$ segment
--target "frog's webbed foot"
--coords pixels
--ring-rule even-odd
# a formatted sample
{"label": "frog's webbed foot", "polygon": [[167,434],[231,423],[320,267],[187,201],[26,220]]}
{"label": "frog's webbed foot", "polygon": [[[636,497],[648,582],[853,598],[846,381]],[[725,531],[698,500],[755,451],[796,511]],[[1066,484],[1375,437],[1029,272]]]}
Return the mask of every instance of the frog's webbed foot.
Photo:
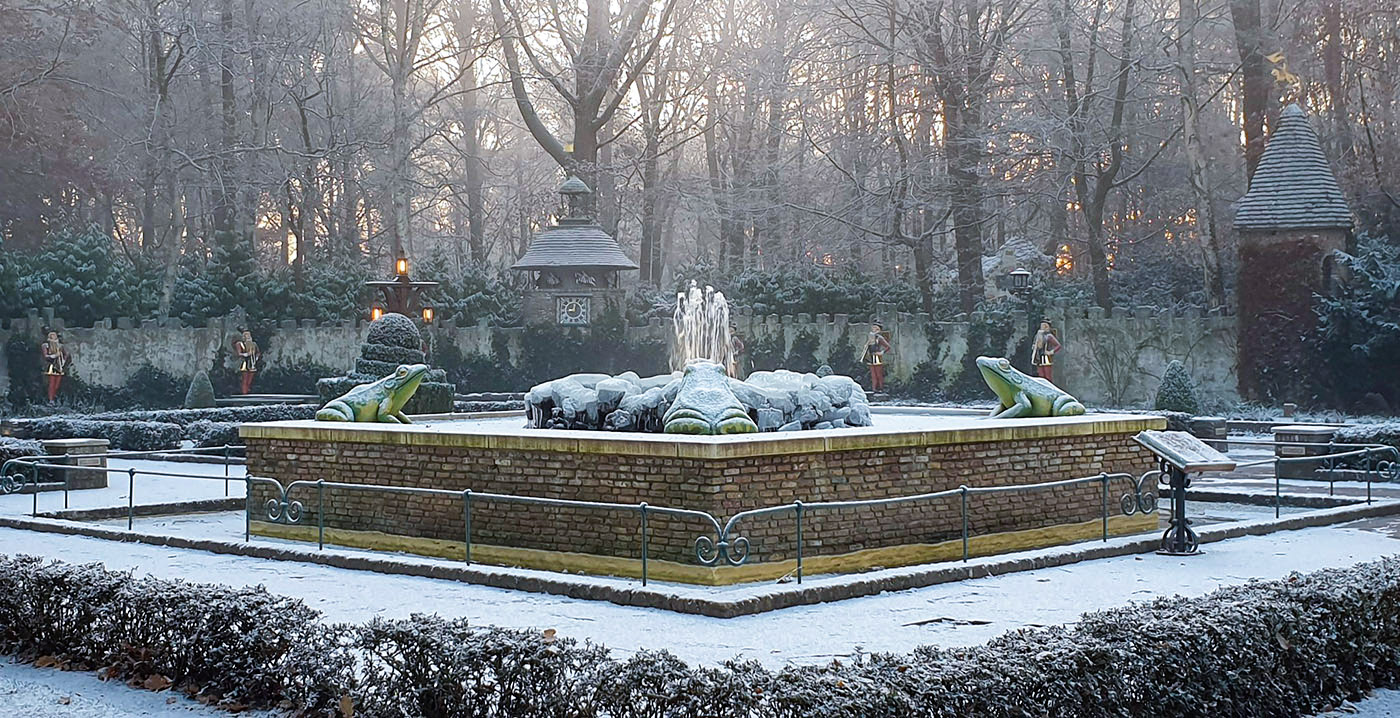
{"label": "frog's webbed foot", "polygon": [[1055,401],[1052,408],[1052,415],[1057,416],[1077,416],[1086,414],[1086,409],[1083,404],[1071,396],[1066,394],[1058,397]]}
{"label": "frog's webbed foot", "polygon": [[732,409],[725,412],[722,418],[714,425],[714,434],[732,434],[757,433],[759,429],[746,412],[740,409]]}
{"label": "frog's webbed foot", "polygon": [[346,422],[353,421],[354,417],[354,412],[342,401],[336,400],[328,403],[327,405],[316,412],[315,419],[319,421],[333,421]]}
{"label": "frog's webbed foot", "polygon": [[702,435],[712,434],[710,422],[702,418],[687,416],[675,416],[665,423],[664,433]]}
{"label": "frog's webbed foot", "polygon": [[1019,418],[1024,416],[1028,416],[1032,408],[1030,397],[1026,392],[1020,391],[1015,395],[1013,404],[994,414],[991,418],[1006,419]]}

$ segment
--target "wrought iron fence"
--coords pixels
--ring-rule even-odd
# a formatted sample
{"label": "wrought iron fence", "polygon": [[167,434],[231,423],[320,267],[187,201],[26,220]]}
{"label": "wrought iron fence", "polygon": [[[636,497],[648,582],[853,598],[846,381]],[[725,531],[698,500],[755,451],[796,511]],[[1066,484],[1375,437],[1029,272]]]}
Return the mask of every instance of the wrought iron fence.
{"label": "wrought iron fence", "polygon": [[[1388,484],[1400,481],[1400,450],[1392,446],[1381,444],[1362,444],[1329,442],[1324,445],[1317,442],[1280,441],[1269,439],[1230,439],[1219,440],[1226,444],[1227,452],[1231,445],[1252,446],[1266,446],[1274,449],[1274,456],[1264,459],[1237,463],[1237,469],[1273,464],[1275,518],[1281,516],[1281,484],[1280,467],[1297,464],[1323,464],[1314,471],[1326,474],[1329,487],[1328,496],[1335,496],[1335,486],[1338,475],[1359,472],[1364,478],[1366,492],[1364,501],[1369,505],[1373,500],[1373,484],[1377,479]],[[1295,456],[1280,456],[1277,449],[1285,446],[1315,449],[1325,446],[1327,454]],[[1364,467],[1359,469],[1348,468],[1354,461]]]}
{"label": "wrought iron fence", "polygon": [[[245,542],[251,542],[254,486],[266,486],[271,494],[259,509],[269,523],[300,525],[305,513],[304,494],[315,492],[318,550],[326,547],[325,494],[327,489],[456,498],[461,501],[463,521],[463,561],[472,563],[474,501],[573,509],[636,513],[639,529],[639,551],[643,586],[649,582],[650,517],[667,516],[696,520],[706,524],[710,532],[696,537],[692,546],[695,559],[701,566],[744,565],[749,558],[750,542],[741,529],[742,524],[763,518],[791,515],[795,523],[791,537],[796,559],[796,581],[804,580],[805,522],[814,514],[906,506],[958,497],[962,561],[970,560],[969,502],[974,497],[1027,493],[1097,483],[1100,488],[1100,516],[1103,542],[1108,540],[1112,504],[1121,515],[1156,512],[1159,469],[1136,476],[1126,473],[1111,473],[1030,484],[989,487],[960,486],[954,489],[899,497],[846,501],[806,502],[799,501],[739,512],[723,522],[709,512],[675,507],[562,499],[482,492],[298,479],[286,484],[274,478],[254,476],[233,477],[229,474],[230,454],[241,447],[225,446],[213,449],[224,465],[224,476],[128,468],[104,470],[127,475],[127,528],[134,528],[137,477],[190,479],[224,481],[227,497],[231,480],[245,482]],[[1304,457],[1273,457],[1267,460],[1240,463],[1241,467],[1297,461],[1327,462],[1329,477],[1339,461],[1360,459],[1366,468],[1367,502],[1372,501],[1371,484],[1375,476],[1387,481],[1400,480],[1400,453],[1393,447],[1376,445],[1328,444],[1330,454]],[[0,494],[10,494],[31,485],[35,497],[32,514],[38,516],[39,472],[44,468],[73,469],[73,464],[57,463],[65,454],[15,458],[0,466]],[[209,452],[210,448],[172,451],[125,452],[85,455],[89,458],[149,458],[162,454]],[[1229,444],[1274,446],[1306,443],[1259,440],[1228,440]],[[1275,470],[1275,509],[1278,517],[1281,493]],[[1110,499],[1115,484],[1125,488],[1115,501]],[[64,508],[68,508],[68,480],[64,481]]]}
{"label": "wrought iron fence", "polygon": [[[52,454],[18,457],[0,464],[0,495],[16,493],[29,487],[33,497],[32,515],[38,516],[38,500],[41,485],[58,482],[40,482],[41,469],[63,470],[63,509],[69,509],[72,478],[70,471],[103,471],[109,473],[125,473],[129,484],[128,498],[130,503],[134,491],[135,475],[140,475],[223,480],[225,497],[230,496],[230,486],[235,477],[230,476],[229,467],[235,464],[232,453],[243,450],[243,446],[224,445],[216,447],[206,447],[183,449],[167,449],[144,451],[110,451],[98,454]],[[76,459],[155,459],[168,455],[187,456],[203,456],[217,460],[223,465],[223,476],[219,477],[137,469],[113,469],[105,467],[91,467],[64,461]]]}
{"label": "wrought iron fence", "polygon": [[[815,512],[848,511],[924,503],[959,496],[960,535],[963,561],[970,559],[969,499],[975,496],[1033,492],[1098,482],[1101,488],[1102,540],[1109,538],[1111,484],[1125,483],[1128,490],[1117,498],[1117,508],[1125,515],[1156,512],[1155,470],[1137,478],[1127,473],[1108,473],[1063,480],[999,487],[961,487],[944,491],[882,499],[784,504],[741,512],[723,522],[707,511],[638,503],[632,504],[560,499],[484,492],[337,482],[321,480],[298,480],[285,484],[273,478],[255,476],[229,477],[225,458],[225,476],[138,469],[105,469],[127,475],[127,529],[134,528],[137,477],[237,481],[245,482],[245,542],[251,541],[254,486],[265,485],[272,494],[259,509],[268,522],[300,526],[306,510],[303,493],[315,492],[318,550],[326,547],[325,498],[326,489],[458,498],[462,502],[464,562],[472,563],[473,529],[473,503],[478,501],[599,511],[634,512],[638,521],[642,584],[649,582],[650,517],[663,516],[692,519],[707,525],[711,533],[698,536],[691,547],[699,565],[744,565],[749,555],[749,539],[739,531],[741,522],[792,512],[796,519],[792,540],[795,548],[797,582],[804,580],[804,518]],[[57,455],[13,459],[0,468],[0,493],[12,493],[32,484],[36,488],[32,514],[38,516],[38,477],[40,468],[73,468],[46,460],[64,458]],[[112,458],[128,458],[168,452],[115,452],[105,455]],[[239,447],[220,447],[225,453]],[[69,506],[65,487],[65,509]]]}

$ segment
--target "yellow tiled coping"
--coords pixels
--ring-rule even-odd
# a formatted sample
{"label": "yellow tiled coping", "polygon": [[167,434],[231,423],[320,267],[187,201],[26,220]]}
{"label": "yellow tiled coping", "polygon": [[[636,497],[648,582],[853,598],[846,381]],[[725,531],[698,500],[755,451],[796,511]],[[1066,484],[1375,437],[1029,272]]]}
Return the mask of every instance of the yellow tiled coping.
{"label": "yellow tiled coping", "polygon": [[[703,459],[724,459],[807,453],[1018,440],[1034,440],[1106,434],[1133,434],[1145,430],[1164,430],[1167,420],[1153,415],[1093,414],[1075,417],[996,419],[965,415],[935,416],[947,425],[938,428],[893,430],[867,427],[725,436],[702,436],[561,430],[521,430],[505,432],[429,423],[399,424],[321,422],[300,420],[244,424],[239,428],[242,439],[293,440],[334,443],[344,442],[433,447],[450,447],[540,451],[579,454],[603,454]],[[522,415],[517,412],[442,416],[453,419]]]}
{"label": "yellow tiled coping", "polygon": [[[637,578],[641,576],[640,559],[472,543],[473,563],[553,571]],[[958,560],[962,557],[961,539],[929,544],[910,544],[864,550],[837,555],[803,557],[804,575],[847,573]],[[697,564],[653,559],[648,562],[649,580],[716,586],[779,579],[796,573],[796,559],[772,562],[754,562],[739,566],[705,566]],[[1102,519],[969,537],[969,556],[974,557],[1002,554],[1102,538]],[[461,560],[464,556],[463,542],[366,531],[325,528],[327,545],[405,553]],[[317,541],[317,528],[256,521],[251,523],[251,532],[256,535],[309,542]],[[1158,513],[1109,517],[1110,536],[1129,535],[1158,529]]]}

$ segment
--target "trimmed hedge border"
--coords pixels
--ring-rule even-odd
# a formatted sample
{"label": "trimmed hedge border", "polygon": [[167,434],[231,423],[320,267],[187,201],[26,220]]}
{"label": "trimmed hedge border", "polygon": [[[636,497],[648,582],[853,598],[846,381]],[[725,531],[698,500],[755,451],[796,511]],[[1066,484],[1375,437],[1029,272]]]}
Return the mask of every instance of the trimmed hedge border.
{"label": "trimmed hedge border", "polygon": [[37,441],[10,437],[0,437],[0,464],[13,459],[31,456],[37,456],[43,454],[42,444]]}
{"label": "trimmed hedge border", "polygon": [[185,435],[185,428],[178,424],[166,422],[125,420],[120,421],[57,417],[52,417],[14,422],[15,432],[27,438],[40,440],[76,438],[95,438],[108,440],[110,450],[143,451],[178,448]]}
{"label": "trimmed hedge border", "polygon": [[1014,630],[980,647],[948,649],[926,646],[906,655],[868,654],[851,661],[770,671],[750,661],[695,668],[664,652],[646,652],[616,660],[604,648],[536,631],[470,627],[465,621],[423,616],[353,625],[326,623],[300,600],[274,596],[261,589],[190,584],[26,557],[0,558],[0,650],[31,659],[42,656],[138,681],[157,674],[204,698],[259,707],[285,706],[300,715],[335,715],[351,703],[357,716],[525,716],[623,718],[664,715],[727,718],[852,718],[910,716],[1241,717],[1310,715],[1400,679],[1400,558],[1225,588],[1199,598],[1169,598],[1088,614],[1071,626]]}
{"label": "trimmed hedge border", "polygon": [[109,440],[111,450],[144,451],[178,448],[182,440],[189,439],[198,447],[204,447],[242,444],[236,428],[240,423],[314,418],[317,406],[311,404],[283,405],[121,412],[110,412],[85,416],[62,416],[12,420],[6,423],[16,435],[31,439],[99,438]]}

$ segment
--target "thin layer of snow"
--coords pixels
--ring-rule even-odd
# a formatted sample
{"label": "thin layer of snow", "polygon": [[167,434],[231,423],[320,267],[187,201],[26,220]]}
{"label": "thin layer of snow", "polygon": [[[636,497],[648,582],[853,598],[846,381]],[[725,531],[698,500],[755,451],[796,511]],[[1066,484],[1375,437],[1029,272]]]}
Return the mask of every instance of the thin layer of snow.
{"label": "thin layer of snow", "polygon": [[[873,426],[754,434],[734,434],[713,436],[671,435],[630,432],[606,432],[525,428],[523,415],[515,414],[459,419],[436,419],[408,425],[357,424],[351,423],[335,426],[340,431],[383,431],[387,429],[406,434],[459,434],[511,436],[549,436],[566,439],[582,438],[691,444],[738,444],[839,436],[926,432],[1070,425],[1111,421],[1141,421],[1144,416],[1103,413],[1076,416],[1009,419],[994,419],[976,412],[905,408],[886,411],[872,411]],[[325,428],[313,420],[285,420],[262,424],[266,426],[301,428]]]}
{"label": "thin layer of snow", "polygon": [[[245,466],[231,465],[227,467],[229,479],[225,494],[225,466],[220,464],[111,459],[108,466],[108,487],[101,489],[76,490],[68,492],[68,508],[83,509],[127,506],[129,489],[133,483],[127,473],[129,469],[137,470],[134,480],[134,505],[148,505],[204,499],[244,496]],[[0,514],[29,514],[34,506],[34,496],[30,494],[0,495]],[[49,491],[38,494],[38,509],[40,513],[65,509],[63,491]],[[204,478],[177,478],[146,473],[177,474]]]}
{"label": "thin layer of snow", "polygon": [[[150,716],[230,716],[228,712],[208,707],[169,691],[159,693],[131,688],[118,681],[103,682],[90,672],[66,672],[51,668],[37,668],[0,658],[0,716],[22,718],[144,718]],[[241,713],[245,716],[272,716],[264,712]]]}
{"label": "thin layer of snow", "polygon": [[1400,541],[1369,531],[1327,527],[1247,537],[1207,545],[1202,555],[1191,557],[1125,556],[730,619],[718,619],[416,577],[391,575],[79,537],[0,529],[0,551],[39,555],[75,562],[101,561],[111,568],[186,580],[237,585],[263,584],[274,593],[299,597],[334,620],[362,622],[374,616],[399,617],[418,612],[466,618],[477,624],[556,630],[562,635],[601,643],[624,655],[640,649],[666,648],[689,662],[712,664],[733,657],[753,658],[767,665],[820,663],[861,650],[905,652],[923,644],[974,645],[1017,627],[1073,622],[1083,612],[1161,596],[1203,594],[1225,585],[1371,560],[1400,551]]}
{"label": "thin layer of snow", "polygon": [[1378,689],[1365,699],[1355,703],[1347,703],[1336,710],[1321,714],[1316,718],[1395,718],[1400,717],[1400,690],[1384,689]]}

